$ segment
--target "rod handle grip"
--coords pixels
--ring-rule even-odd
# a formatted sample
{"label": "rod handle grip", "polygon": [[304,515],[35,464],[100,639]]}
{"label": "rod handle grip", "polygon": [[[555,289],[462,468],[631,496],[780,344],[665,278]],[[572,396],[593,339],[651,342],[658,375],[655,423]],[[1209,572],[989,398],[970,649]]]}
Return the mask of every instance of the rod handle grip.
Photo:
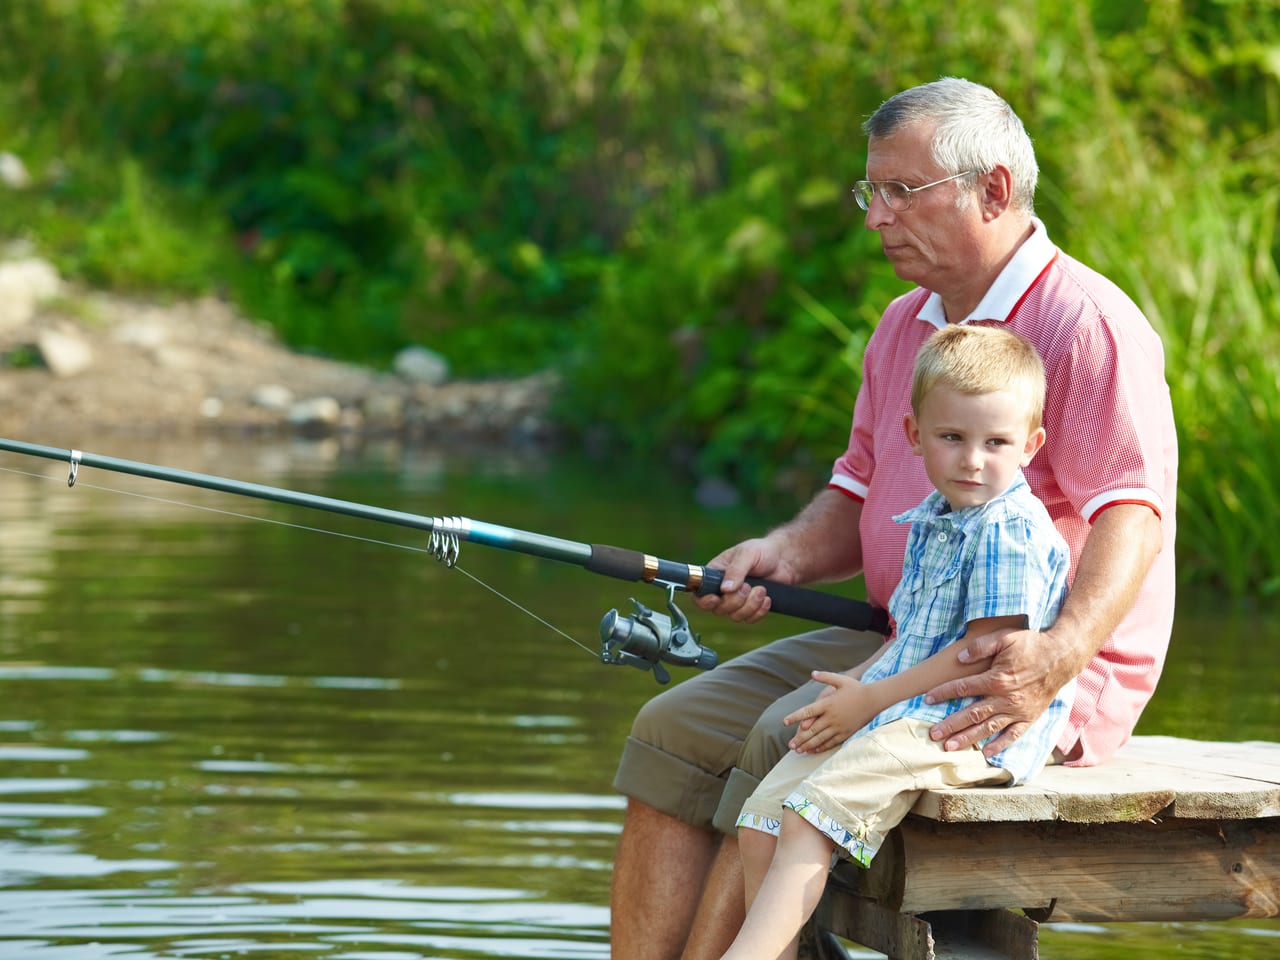
{"label": "rod handle grip", "polygon": [[[866,602],[761,578],[749,577],[745,581],[752,586],[763,586],[771,599],[771,612],[861,631],[873,631],[888,635],[889,627],[887,612]],[[703,570],[703,582],[697,593],[702,596],[719,593],[724,571],[708,567]]]}

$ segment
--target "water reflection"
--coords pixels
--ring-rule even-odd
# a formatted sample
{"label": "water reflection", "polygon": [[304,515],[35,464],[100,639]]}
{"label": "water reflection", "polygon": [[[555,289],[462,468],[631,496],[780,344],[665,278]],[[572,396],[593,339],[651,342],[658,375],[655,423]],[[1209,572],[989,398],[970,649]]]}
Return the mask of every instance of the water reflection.
{"label": "water reflection", "polygon": [[[0,960],[126,957],[606,958],[608,886],[622,803],[609,787],[617,751],[636,708],[658,688],[647,674],[598,664],[596,629],[603,612],[650,588],[604,580],[560,564],[479,548],[464,549],[459,575],[421,554],[424,537],[340,518],[82,469],[72,492],[61,468],[6,458],[3,463],[37,475],[0,474],[0,879]],[[745,514],[701,514],[651,476],[600,483],[595,472],[515,454],[474,460],[384,446],[351,451],[336,445],[229,446],[213,442],[192,448],[121,444],[104,453],[434,515],[460,513],[539,532],[700,560],[763,522]],[[1215,646],[1207,651],[1193,628],[1176,648],[1144,732],[1240,739],[1277,736],[1276,649],[1274,623],[1251,623],[1249,640],[1215,621]],[[1274,924],[1046,928],[1046,957],[1160,956],[1173,941],[1182,956],[1274,956]],[[745,631],[714,621],[694,623],[723,658],[789,628],[783,620]],[[549,628],[496,597],[482,583],[549,622]]]}

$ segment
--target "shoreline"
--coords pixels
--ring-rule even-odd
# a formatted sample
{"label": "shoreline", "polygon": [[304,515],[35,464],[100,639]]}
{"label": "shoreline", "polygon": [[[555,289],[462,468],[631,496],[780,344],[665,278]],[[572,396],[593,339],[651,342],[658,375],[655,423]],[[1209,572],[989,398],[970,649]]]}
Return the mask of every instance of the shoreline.
{"label": "shoreline", "polygon": [[346,436],[396,439],[407,444],[547,445],[555,438],[546,414],[557,384],[551,373],[501,381],[458,381],[446,379],[443,361],[425,375],[391,373],[300,353],[280,343],[271,330],[241,315],[232,305],[213,297],[170,303],[71,288],[42,260],[0,262],[0,435],[37,442],[35,438],[56,437],[59,444],[90,446],[88,438],[107,434],[167,438],[210,436],[268,438]]}

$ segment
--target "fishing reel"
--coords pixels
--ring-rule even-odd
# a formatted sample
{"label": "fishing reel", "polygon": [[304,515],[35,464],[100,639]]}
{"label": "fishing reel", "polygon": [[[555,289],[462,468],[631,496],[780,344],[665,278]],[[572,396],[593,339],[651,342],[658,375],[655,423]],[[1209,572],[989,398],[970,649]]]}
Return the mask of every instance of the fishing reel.
{"label": "fishing reel", "polygon": [[670,616],[655,612],[633,598],[634,614],[622,618],[616,609],[611,609],[603,618],[599,627],[602,644],[601,660],[604,664],[632,666],[642,670],[651,670],[659,684],[667,684],[671,677],[662,662],[708,670],[716,666],[718,659],[716,652],[701,645],[699,636],[691,631],[688,620],[675,604],[676,584],[666,583],[667,606]]}

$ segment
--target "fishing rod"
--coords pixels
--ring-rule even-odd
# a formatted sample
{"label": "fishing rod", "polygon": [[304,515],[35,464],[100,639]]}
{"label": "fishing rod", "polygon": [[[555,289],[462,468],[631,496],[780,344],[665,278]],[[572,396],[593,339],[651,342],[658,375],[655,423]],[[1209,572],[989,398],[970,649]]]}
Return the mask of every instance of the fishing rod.
{"label": "fishing rod", "polygon": [[[720,593],[724,570],[673,561],[615,546],[583,543],[462,517],[425,516],[287,489],[124,459],[0,438],[0,449],[69,464],[68,487],[73,487],[83,466],[329,512],[430,532],[427,552],[452,568],[465,541],[573,564],[588,571],[626,581],[651,583],[666,590],[668,614],[657,613],[632,598],[634,613],[624,617],[615,609],[606,613],[600,625],[602,663],[651,670],[659,684],[670,681],[662,662],[711,670],[719,662],[715,651],[703,646],[675,602],[675,592],[686,591],[702,596]],[[865,602],[749,576],[746,583],[765,587],[771,599],[771,610],[785,615],[858,630],[889,631],[886,612]]]}

